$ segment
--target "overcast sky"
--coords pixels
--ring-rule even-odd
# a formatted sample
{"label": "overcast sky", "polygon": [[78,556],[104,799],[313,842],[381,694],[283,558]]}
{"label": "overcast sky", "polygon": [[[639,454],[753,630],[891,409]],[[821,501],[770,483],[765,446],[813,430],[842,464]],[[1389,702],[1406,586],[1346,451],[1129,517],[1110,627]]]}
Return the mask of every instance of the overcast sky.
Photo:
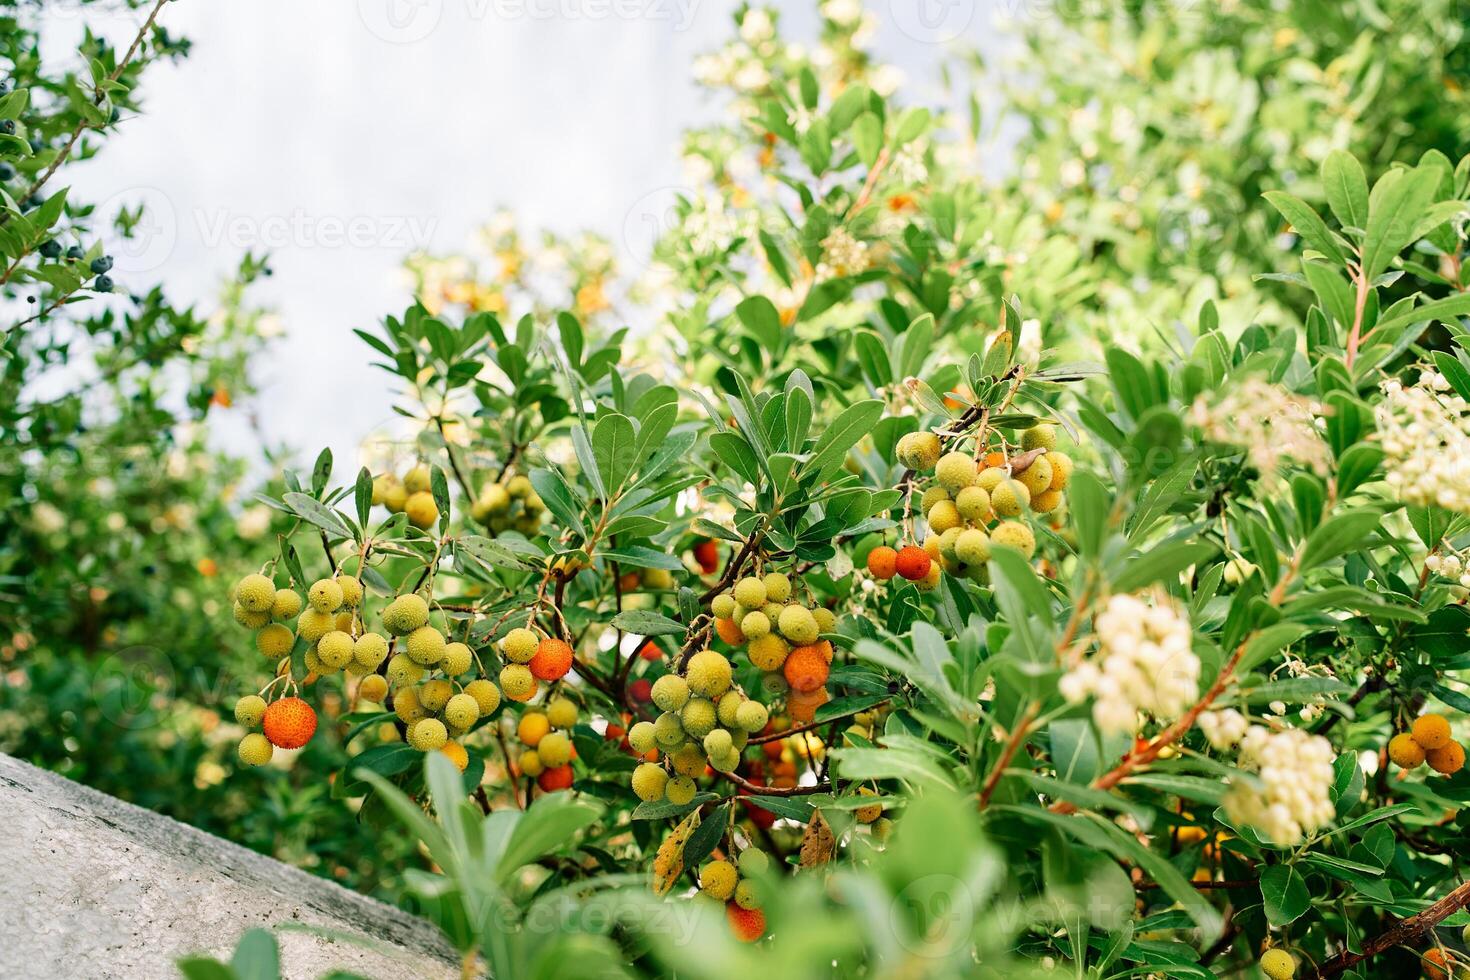
{"label": "overcast sky", "polygon": [[[163,281],[180,301],[206,301],[246,248],[269,249],[275,274],[258,296],[280,312],[287,333],[271,357],[261,420],[268,435],[309,455],[325,444],[348,460],[363,437],[392,419],[381,373],[368,368],[368,349],[350,333],[401,311],[410,298],[397,267],[414,248],[457,250],[496,207],[511,206],[527,228],[600,230],[621,248],[638,246],[624,231],[639,201],[679,181],[678,134],[717,110],[691,80],[691,60],[729,37],[735,0],[275,0],[212,4],[187,0],[165,6],[162,18],[170,32],[195,42],[191,58],[146,73],[143,117],[127,121],[98,160],[76,168],[73,183],[84,197],[110,203],[146,201],[153,216],[145,247],[118,256],[115,277],[124,289]],[[990,44],[990,0],[869,0],[880,19],[877,53],[903,68],[923,96],[944,43]],[[815,23],[812,0],[781,0],[787,35],[810,41]],[[100,22],[109,37],[123,38],[142,17],[128,12]],[[65,14],[52,40],[66,41]]]}

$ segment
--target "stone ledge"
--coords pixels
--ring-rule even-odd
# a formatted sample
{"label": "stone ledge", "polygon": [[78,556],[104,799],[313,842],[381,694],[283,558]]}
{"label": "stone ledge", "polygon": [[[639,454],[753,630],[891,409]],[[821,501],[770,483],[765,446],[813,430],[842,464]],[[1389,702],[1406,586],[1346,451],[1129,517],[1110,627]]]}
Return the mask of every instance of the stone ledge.
{"label": "stone ledge", "polygon": [[365,943],[337,941],[303,932],[279,932],[283,976],[291,980],[312,980],[337,967],[380,980],[459,977],[456,954],[434,926],[404,912],[224,840],[0,754],[0,974],[10,980],[124,980],[178,978],[174,959],[195,952],[226,958],[243,932],[250,927],[299,924],[362,938]]}

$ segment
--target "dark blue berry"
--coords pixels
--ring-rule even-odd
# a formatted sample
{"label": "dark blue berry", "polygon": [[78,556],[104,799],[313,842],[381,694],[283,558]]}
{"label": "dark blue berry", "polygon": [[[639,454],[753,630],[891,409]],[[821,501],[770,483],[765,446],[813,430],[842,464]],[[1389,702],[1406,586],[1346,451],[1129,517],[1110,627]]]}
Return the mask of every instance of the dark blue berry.
{"label": "dark blue berry", "polygon": [[113,288],[113,281],[109,276],[103,275],[99,275],[96,279],[93,287],[95,291],[104,293],[111,292]]}
{"label": "dark blue berry", "polygon": [[67,259],[74,261],[82,259],[85,254],[84,250],[78,246],[72,246],[67,249],[65,254]]}
{"label": "dark blue berry", "polygon": [[93,273],[100,275],[108,272],[113,267],[113,260],[107,256],[103,256],[93,260],[90,264],[90,268]]}
{"label": "dark blue berry", "polygon": [[0,120],[0,134],[11,135],[15,134],[16,126],[14,120],[7,119],[5,120]]}
{"label": "dark blue berry", "polygon": [[54,240],[48,240],[40,245],[39,251],[42,256],[48,259],[54,259],[60,256],[62,250],[60,244]]}
{"label": "dark blue berry", "polygon": [[8,181],[14,178],[16,172],[13,166],[7,163],[0,163],[0,181]]}

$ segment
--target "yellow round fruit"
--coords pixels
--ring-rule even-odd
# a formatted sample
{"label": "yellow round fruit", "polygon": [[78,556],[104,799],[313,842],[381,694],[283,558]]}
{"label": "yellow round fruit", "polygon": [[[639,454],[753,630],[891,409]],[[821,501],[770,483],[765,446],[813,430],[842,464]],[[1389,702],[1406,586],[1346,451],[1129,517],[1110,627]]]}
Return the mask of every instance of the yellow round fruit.
{"label": "yellow round fruit", "polygon": [[[732,679],[732,669],[728,660],[716,651],[706,650],[694,655],[690,660],[686,675],[689,689],[694,693],[711,700],[716,699],[722,695],[729,689]],[[812,621],[813,640],[815,638],[815,620]],[[805,613],[810,620],[810,613]],[[783,611],[783,621],[786,615]]]}
{"label": "yellow round fruit", "polygon": [[1007,521],[1000,524],[991,532],[990,539],[992,547],[1003,547],[1018,551],[1029,560],[1034,555],[1036,544],[1034,532],[1026,524],[1015,521]]}
{"label": "yellow round fruit", "polygon": [[439,511],[432,494],[426,491],[420,491],[409,495],[404,507],[404,512],[407,516],[410,524],[422,530],[427,530],[433,527],[439,518]]}
{"label": "yellow round fruit", "polygon": [[317,643],[317,657],[330,669],[337,670],[346,666],[354,658],[354,639],[348,634],[338,630],[333,630],[322,637]]}
{"label": "yellow round fruit", "polygon": [[534,778],[546,770],[536,750],[528,750],[521,753],[518,759],[518,765],[523,775]]}
{"label": "yellow round fruit", "polygon": [[938,534],[958,527],[963,523],[955,502],[945,500],[938,502],[928,513],[926,517],[931,530]]}
{"label": "yellow round fruit", "polygon": [[449,681],[442,679],[434,679],[424,683],[417,689],[420,702],[428,712],[436,714],[442,710],[454,693],[453,686]]}
{"label": "yellow round fruit", "polygon": [[1011,518],[1019,516],[1030,504],[1030,493],[1025,485],[1014,479],[1007,479],[996,486],[991,493],[991,503],[994,513],[1002,517]]}
{"label": "yellow round fruit", "polygon": [[469,647],[461,642],[453,642],[447,644],[444,657],[440,664],[441,668],[447,676],[458,677],[469,670],[473,661],[473,654]]}
{"label": "yellow round fruit", "polygon": [[950,452],[937,461],[935,473],[936,480],[952,497],[965,488],[974,485],[978,474],[975,460],[964,452]]}
{"label": "yellow round fruit", "polygon": [[247,695],[242,697],[237,701],[234,712],[237,722],[248,728],[253,728],[260,725],[265,713],[267,705],[264,699],[258,695]]}
{"label": "yellow round fruit", "polygon": [[286,656],[293,648],[295,641],[295,634],[287,627],[279,623],[272,623],[261,628],[256,635],[256,642],[257,648],[262,655],[274,659]]}
{"label": "yellow round fruit", "polygon": [[379,634],[368,632],[357,638],[353,646],[353,659],[362,667],[370,671],[375,670],[387,657],[389,648],[387,640]]}
{"label": "yellow round fruit", "polygon": [[641,764],[634,770],[631,781],[631,787],[640,800],[650,802],[658,800],[663,797],[668,777],[666,771],[658,764],[645,762]]}
{"label": "yellow round fruit", "polygon": [[1466,756],[1464,748],[1456,741],[1452,740],[1443,746],[1426,752],[1426,760],[1432,769],[1439,773],[1446,775],[1452,775],[1459,772],[1465,766]]}
{"label": "yellow round fruit", "polygon": [[1409,733],[1399,733],[1390,740],[1388,747],[1388,756],[1393,763],[1400,768],[1407,769],[1413,769],[1424,763],[1426,759],[1426,751],[1413,738]]}
{"label": "yellow round fruit", "polygon": [[276,592],[270,612],[272,618],[278,620],[288,620],[297,616],[303,608],[303,600],[299,594],[289,589],[281,589]]}
{"label": "yellow round fruit", "polygon": [[1040,456],[1033,460],[1027,468],[1015,476],[1016,480],[1024,485],[1032,498],[1049,490],[1051,485],[1053,474],[1052,467],[1046,456]]}
{"label": "yellow round fruit", "polygon": [[410,494],[429,490],[431,485],[431,471],[426,465],[419,464],[408,471],[403,477],[401,483]]}
{"label": "yellow round fruit", "polygon": [[1427,751],[1442,748],[1451,741],[1451,731],[1449,723],[1442,714],[1430,713],[1416,718],[1412,725],[1411,734],[1415,742]]}
{"label": "yellow round fruit", "polygon": [[273,756],[273,746],[264,734],[256,733],[249,733],[241,740],[238,747],[238,757],[243,764],[251,766],[261,766],[270,762]]}
{"label": "yellow round fruit", "polygon": [[433,718],[424,718],[415,722],[409,727],[407,739],[410,745],[422,752],[432,751],[443,747],[448,739],[447,730],[443,722]]}
{"label": "yellow round fruit", "polygon": [[522,627],[511,630],[501,642],[501,649],[506,658],[513,663],[522,664],[528,664],[534,656],[540,641],[539,636],[529,628]]}
{"label": "yellow round fruit", "polygon": [[575,703],[565,697],[557,697],[550,701],[546,712],[548,719],[553,727],[559,729],[570,729],[576,724],[578,717],[578,709]]}
{"label": "yellow round fruit", "polygon": [[406,653],[415,662],[426,667],[435,665],[444,659],[448,643],[443,633],[431,626],[422,626],[408,635],[405,644]]}
{"label": "yellow round fruit", "polygon": [[423,667],[415,663],[405,654],[395,654],[389,661],[386,670],[386,675],[389,681],[397,688],[416,683],[423,678],[425,672]]}
{"label": "yellow round fruit", "polygon": [[1021,446],[1023,450],[1044,449],[1048,451],[1055,449],[1057,442],[1057,436],[1053,425],[1043,423],[1026,430],[1022,433]]}
{"label": "yellow round fruit", "polygon": [[781,612],[778,623],[779,632],[789,641],[796,646],[811,644],[816,641],[819,635],[819,630],[815,618],[811,612],[804,607],[797,605],[788,605]]}
{"label": "yellow round fruit", "polygon": [[465,686],[464,693],[470,695],[477,703],[479,711],[479,717],[485,717],[494,712],[501,702],[501,693],[494,683],[486,679],[476,679]]}
{"label": "yellow round fruit", "polygon": [[276,588],[271,579],[262,574],[257,573],[245,576],[235,586],[235,603],[247,611],[257,613],[268,613],[274,603]]}
{"label": "yellow round fruit", "polygon": [[426,717],[428,713],[419,701],[417,688],[407,687],[396,692],[393,699],[393,709],[398,718],[406,725],[410,725]]}
{"label": "yellow round fruit", "polygon": [[356,578],[343,574],[336,580],[342,591],[342,600],[341,605],[348,608],[357,608],[360,604],[363,597],[363,588],[360,581]]}
{"label": "yellow round fruit", "polygon": [[790,651],[790,646],[784,638],[773,632],[752,641],[747,649],[747,654],[752,664],[759,669],[767,672],[781,669]]}
{"label": "yellow round fruit", "polygon": [[386,678],[376,674],[370,674],[363,679],[358,688],[358,693],[361,698],[373,703],[381,703],[387,695],[388,685]]}
{"label": "yellow round fruit", "polygon": [[1262,971],[1271,980],[1291,980],[1296,971],[1296,963],[1294,958],[1284,950],[1277,948],[1273,948],[1266,951],[1261,957],[1259,964]]}
{"label": "yellow round fruit", "polygon": [[734,865],[725,860],[715,860],[707,862],[700,870],[699,877],[700,888],[703,894],[720,901],[727,901],[733,896],[738,880],[738,874]]}
{"label": "yellow round fruit", "polygon": [[343,605],[344,591],[337,581],[330,579],[321,579],[314,583],[308,591],[308,601],[313,608],[324,613],[333,613]]}
{"label": "yellow round fruit", "polygon": [[566,764],[570,761],[572,748],[570,740],[564,733],[552,731],[545,734],[536,746],[537,753],[544,765],[551,768],[556,768]]}
{"label": "yellow round fruit", "polygon": [[1049,490],[1060,491],[1065,489],[1069,483],[1075,465],[1072,459],[1064,453],[1048,451],[1047,458],[1051,465],[1053,473],[1052,481]]}
{"label": "yellow round fruit", "polygon": [[955,504],[959,517],[968,523],[979,523],[988,522],[993,516],[989,493],[983,487],[971,486],[962,489],[955,499]]}

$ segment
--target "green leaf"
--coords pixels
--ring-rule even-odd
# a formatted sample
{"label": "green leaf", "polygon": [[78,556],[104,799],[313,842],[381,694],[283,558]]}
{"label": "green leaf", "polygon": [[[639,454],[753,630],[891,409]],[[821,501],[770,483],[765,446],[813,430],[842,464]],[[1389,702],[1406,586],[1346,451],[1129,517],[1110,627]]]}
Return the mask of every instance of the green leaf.
{"label": "green leaf", "polygon": [[1308,538],[1302,552],[1299,569],[1305,571],[1348,552],[1366,549],[1382,521],[1382,513],[1371,508],[1341,513],[1323,522]]}
{"label": "green leaf", "polygon": [[304,493],[286,492],[282,499],[296,514],[309,523],[338,537],[351,539],[355,536],[336,511]]}
{"label": "green leaf", "polygon": [[1260,884],[1267,920],[1272,926],[1280,928],[1294,921],[1306,912],[1310,906],[1311,897],[1303,877],[1293,866],[1277,864],[1266,868],[1261,875]]}
{"label": "green leaf", "polygon": [[1346,258],[1323,220],[1310,205],[1292,195],[1279,191],[1268,191],[1263,196],[1278,210],[1307,245],[1339,264],[1345,264]]}
{"label": "green leaf", "polygon": [[355,486],[355,502],[359,524],[365,527],[369,520],[372,503],[373,489],[373,479],[369,470],[363,466],[358,475]]}
{"label": "green leaf", "polygon": [[635,450],[636,435],[632,421],[622,414],[612,413],[598,419],[592,435],[592,446],[597,467],[610,497],[616,497],[637,463]]}
{"label": "green leaf", "polygon": [[1363,250],[1363,272],[1370,281],[1383,272],[1402,249],[1411,243],[1421,216],[1432,202],[1438,187],[1438,174],[1432,167],[1419,167],[1412,170],[1394,170],[1384,174],[1375,185],[1370,195],[1369,213]]}
{"label": "green leaf", "polygon": [[254,928],[244,932],[232,958],[231,967],[239,980],[280,980],[279,952],[275,937],[266,929]]}
{"label": "green leaf", "polygon": [[705,817],[688,839],[683,852],[683,860],[686,868],[694,868],[715,849],[728,827],[732,803],[727,802],[718,807]]}
{"label": "green leaf", "polygon": [[782,337],[782,329],[779,312],[771,300],[761,294],[744,298],[736,307],[736,316],[762,348],[773,356],[780,348]]}
{"label": "green leaf", "polygon": [[612,620],[612,626],[631,634],[648,637],[652,636],[682,634],[686,631],[686,627],[677,621],[657,613],[644,610],[630,610],[618,614]]}
{"label": "green leaf", "polygon": [[236,973],[228,966],[216,960],[207,958],[188,958],[177,961],[176,966],[187,980],[240,980]]}
{"label": "green leaf", "polygon": [[1155,582],[1163,582],[1172,586],[1181,572],[1191,566],[1203,563],[1218,552],[1218,546],[1209,542],[1175,540],[1164,543],[1128,562],[1121,573],[1113,578],[1114,589],[1121,592],[1134,591]]}
{"label": "green leaf", "polygon": [[570,846],[576,834],[600,819],[604,811],[603,806],[584,797],[574,797],[568,793],[550,793],[538,797],[512,831],[496,869],[496,877],[504,884],[522,867],[548,854],[560,851]]}
{"label": "green leaf", "polygon": [[1369,207],[1369,193],[1365,174],[1361,165],[1353,155],[1338,148],[1327,155],[1321,167],[1321,176],[1329,204],[1339,223],[1344,226],[1365,229],[1368,221]]}
{"label": "green leaf", "polygon": [[818,482],[825,480],[842,467],[848,452],[864,435],[870,432],[884,412],[883,401],[873,399],[858,402],[846,408],[827,428],[818,439],[811,455],[801,469],[801,478],[803,482],[814,480]]}

